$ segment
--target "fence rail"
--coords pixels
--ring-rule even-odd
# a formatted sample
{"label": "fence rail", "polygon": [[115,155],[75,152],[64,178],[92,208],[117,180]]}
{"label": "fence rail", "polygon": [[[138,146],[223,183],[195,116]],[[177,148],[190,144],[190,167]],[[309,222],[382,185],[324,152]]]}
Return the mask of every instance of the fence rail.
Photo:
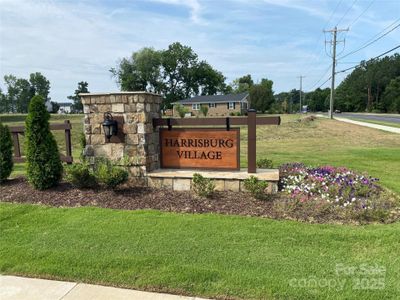
{"label": "fence rail", "polygon": [[256,117],[256,112],[253,110],[248,110],[248,117],[237,117],[215,118],[183,118],[179,119],[175,118],[157,118],[153,119],[153,126],[168,126],[169,131],[174,126],[226,126],[227,130],[230,130],[230,126],[235,125],[247,125],[248,129],[248,173],[256,173],[256,125],[280,125],[281,121],[280,117]]}
{"label": "fence rail", "polygon": [[[72,126],[69,120],[65,120],[64,123],[50,124],[50,130],[64,130],[65,132],[66,155],[60,153],[60,159],[65,162],[69,164],[73,162],[72,152],[71,133]],[[19,135],[25,135],[25,126],[10,126],[9,129],[12,135],[14,148],[14,153],[13,162],[24,162],[25,158],[22,156],[19,138]]]}

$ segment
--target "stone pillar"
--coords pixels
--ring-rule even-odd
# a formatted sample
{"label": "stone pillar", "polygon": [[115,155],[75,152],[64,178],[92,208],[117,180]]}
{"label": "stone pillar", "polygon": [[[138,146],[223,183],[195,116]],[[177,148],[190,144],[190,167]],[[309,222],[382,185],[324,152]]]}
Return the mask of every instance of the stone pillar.
{"label": "stone pillar", "polygon": [[[83,154],[88,157],[105,157],[128,167],[131,177],[135,181],[139,181],[136,179],[145,179],[147,172],[160,168],[159,155],[159,135],[158,128],[153,128],[152,119],[160,117],[160,106],[162,99],[160,95],[146,92],[117,92],[113,93],[86,93],[80,94],[84,109],[84,130],[86,142],[86,147]],[[120,128],[123,133],[120,143],[106,142],[102,126],[105,112],[110,112],[114,118],[117,118],[124,123]]]}

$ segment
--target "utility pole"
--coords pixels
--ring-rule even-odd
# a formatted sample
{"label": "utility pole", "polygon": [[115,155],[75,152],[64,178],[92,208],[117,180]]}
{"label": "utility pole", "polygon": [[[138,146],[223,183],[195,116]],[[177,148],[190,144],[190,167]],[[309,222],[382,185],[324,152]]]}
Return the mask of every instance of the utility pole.
{"label": "utility pole", "polygon": [[328,43],[332,44],[332,49],[333,47],[332,54],[332,70],[331,83],[330,100],[329,119],[333,119],[334,96],[335,80],[335,76],[336,56],[336,47],[337,43],[343,42],[345,41],[337,41],[337,32],[342,32],[350,30],[348,29],[338,29],[335,25],[334,29],[328,30],[324,30],[324,32],[328,32],[333,33],[333,41],[327,41],[324,43]]}
{"label": "utility pole", "polygon": [[302,75],[301,75],[297,77],[300,78],[300,91],[299,95],[300,99],[300,113],[302,113],[302,79],[306,77]]}

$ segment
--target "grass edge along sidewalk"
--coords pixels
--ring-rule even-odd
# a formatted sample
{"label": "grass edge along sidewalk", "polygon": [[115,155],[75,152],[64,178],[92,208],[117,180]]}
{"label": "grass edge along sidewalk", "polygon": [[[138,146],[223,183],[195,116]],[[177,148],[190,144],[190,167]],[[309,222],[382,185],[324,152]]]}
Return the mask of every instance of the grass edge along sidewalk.
{"label": "grass edge along sidewalk", "polygon": [[[292,221],[281,221],[251,217],[165,213],[157,211],[126,211],[88,207],[66,208],[53,208],[36,205],[0,203],[1,228],[0,243],[0,273],[92,283],[185,295],[193,295],[211,298],[248,298],[335,299],[395,299],[400,293],[400,261],[398,256],[400,224],[358,226],[309,224]],[[372,271],[362,273],[361,268]],[[379,275],[372,272],[380,269]],[[364,285],[360,286],[361,279]]]}
{"label": "grass edge along sidewalk", "polygon": [[13,299],[26,300],[45,299],[62,300],[85,299],[112,299],[153,300],[161,299],[172,300],[203,300],[199,298],[186,297],[169,294],[165,294],[148,292],[97,285],[72,282],[60,281],[4,275],[0,275],[0,295],[3,300]]}
{"label": "grass edge along sidewalk", "polygon": [[385,121],[371,120],[362,119],[353,117],[348,119],[361,122],[364,122],[374,124],[386,126],[390,127],[399,128],[400,128],[400,123],[389,122]]}

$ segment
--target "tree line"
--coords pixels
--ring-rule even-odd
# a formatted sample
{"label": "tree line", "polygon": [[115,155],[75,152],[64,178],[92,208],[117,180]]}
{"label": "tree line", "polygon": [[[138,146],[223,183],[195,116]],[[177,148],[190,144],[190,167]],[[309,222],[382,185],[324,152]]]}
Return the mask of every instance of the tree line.
{"label": "tree line", "polygon": [[[42,96],[47,106],[47,108],[50,112],[55,113],[59,110],[59,103],[52,101],[49,95],[50,91],[50,82],[44,75],[39,72],[31,73],[28,79],[22,78],[18,78],[13,75],[4,75],[4,82],[7,89],[3,92],[0,87],[0,113],[28,113],[28,108],[32,98],[36,95]],[[87,82],[82,81],[78,83],[78,87],[73,95],[66,97],[72,101],[71,112],[75,113],[79,113],[83,111],[83,107],[78,93],[85,93],[89,92]]]}
{"label": "tree line", "polygon": [[389,112],[400,113],[400,55],[397,53],[391,56],[386,56],[382,58],[364,61],[347,76],[338,87],[336,91],[335,102],[335,107],[341,110],[346,111],[365,112],[363,111],[374,112]]}
{"label": "tree line", "polygon": [[[291,113],[300,111],[300,91],[296,89],[286,92],[274,94],[272,80],[264,78],[257,82],[248,74],[238,78],[228,84],[224,75],[205,61],[200,59],[191,47],[175,42],[166,49],[156,50],[150,47],[146,47],[132,53],[131,57],[121,58],[116,67],[109,69],[122,91],[145,91],[159,93],[164,97],[163,108],[172,108],[172,103],[198,95],[210,95],[249,92],[251,107],[263,113]],[[400,112],[400,54],[394,55],[368,61],[364,61],[345,78],[335,91],[335,108],[343,111],[370,112]],[[35,94],[43,97],[47,103],[51,103],[51,110],[55,112],[59,109],[56,102],[51,102],[49,97],[50,83],[40,72],[30,74],[28,79],[17,77],[13,75],[4,76],[6,91],[0,91],[0,113],[26,113],[31,99]],[[318,89],[302,94],[302,104],[307,105],[309,111],[327,111],[329,107],[330,88]],[[89,93],[87,81],[80,81],[73,95],[67,97],[73,102],[71,112],[80,113],[83,109],[78,93]]]}
{"label": "tree line", "polygon": [[[143,90],[161,94],[164,98],[163,108],[170,108],[172,103],[198,95],[208,95],[249,92],[251,107],[263,113],[292,113],[300,111],[300,92],[297,88],[287,92],[274,94],[273,87],[273,81],[267,78],[263,78],[256,84],[250,74],[240,77],[227,84],[225,76],[206,62],[199,59],[198,55],[189,47],[176,42],[170,45],[165,50],[157,50],[147,47],[132,53],[130,57],[121,59],[117,66],[110,70],[122,91]],[[381,59],[364,62],[345,78],[335,91],[335,109],[360,112],[368,111],[385,112],[399,112],[400,59],[399,53]],[[325,111],[329,110],[330,94],[330,88],[318,88],[313,91],[302,94],[302,104],[307,106],[309,111]]]}
{"label": "tree line", "polygon": [[30,101],[35,94],[42,96],[46,103],[50,102],[49,92],[50,90],[50,82],[41,73],[37,72],[35,73],[31,73],[28,79],[22,78],[18,78],[13,75],[4,75],[4,82],[7,90],[3,93],[0,88],[0,113],[27,113]]}

